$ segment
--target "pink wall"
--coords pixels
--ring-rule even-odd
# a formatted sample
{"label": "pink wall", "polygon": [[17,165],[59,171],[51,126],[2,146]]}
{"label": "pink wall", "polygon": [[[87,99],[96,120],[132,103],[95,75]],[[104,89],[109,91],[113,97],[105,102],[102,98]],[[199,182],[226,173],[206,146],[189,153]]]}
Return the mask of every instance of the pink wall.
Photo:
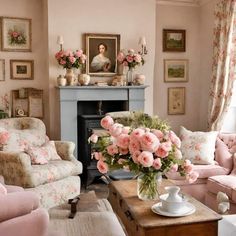
{"label": "pink wall", "polygon": [[[46,64],[47,53],[45,49],[45,37],[42,21],[43,23],[43,14],[42,1],[34,0],[23,0],[19,1],[15,0],[0,0],[0,16],[19,17],[32,19],[32,52],[6,52],[0,51],[0,59],[5,59],[5,65],[6,77],[4,82],[0,82],[0,97],[6,93],[10,94],[10,90],[17,89],[24,87],[31,87],[40,89],[44,89],[45,117],[44,121],[47,125],[49,122],[49,113],[47,105],[48,89],[47,62]],[[10,59],[25,59],[34,60],[34,80],[10,80]]]}
{"label": "pink wall", "polygon": [[120,1],[112,0],[72,0],[68,1],[58,0],[48,0],[48,24],[49,60],[49,75],[50,97],[49,101],[51,109],[50,125],[52,137],[59,138],[59,132],[58,128],[59,122],[58,100],[56,98],[56,92],[55,87],[57,75],[66,73],[57,64],[54,55],[59,48],[56,41],[58,35],[63,35],[65,43],[63,48],[74,50],[80,48],[85,49],[83,34],[86,33],[100,33],[121,34],[121,48],[132,48],[136,50],[139,50],[138,41],[139,37],[142,35],[146,36],[147,46],[149,51],[146,58],[147,62],[144,66],[139,68],[138,72],[144,73],[146,76],[146,83],[150,86],[146,91],[146,103],[145,101],[146,112],[152,113],[153,109],[153,80],[155,49],[155,0],[118,0]]}

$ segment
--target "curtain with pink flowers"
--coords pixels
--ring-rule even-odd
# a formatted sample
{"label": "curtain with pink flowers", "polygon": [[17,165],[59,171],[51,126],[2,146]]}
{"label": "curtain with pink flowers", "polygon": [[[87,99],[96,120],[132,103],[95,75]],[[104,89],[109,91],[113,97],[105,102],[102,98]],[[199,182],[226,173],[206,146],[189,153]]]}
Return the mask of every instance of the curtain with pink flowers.
{"label": "curtain with pink flowers", "polygon": [[236,0],[219,0],[216,6],[214,14],[215,16],[214,39],[213,46],[213,70],[211,82],[210,95],[209,107],[208,111],[209,115],[208,120],[208,125],[210,130],[220,130],[225,116],[229,107],[231,101],[233,85],[234,81],[236,78]]}

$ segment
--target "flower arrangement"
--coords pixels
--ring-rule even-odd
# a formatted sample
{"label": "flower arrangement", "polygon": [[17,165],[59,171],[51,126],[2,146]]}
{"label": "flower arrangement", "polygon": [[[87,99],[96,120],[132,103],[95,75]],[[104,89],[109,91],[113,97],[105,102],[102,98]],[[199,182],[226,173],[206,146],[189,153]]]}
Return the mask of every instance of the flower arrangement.
{"label": "flower arrangement", "polygon": [[13,45],[16,44],[16,45],[25,44],[26,42],[26,37],[24,33],[24,32],[21,31],[16,29],[10,29],[8,32],[8,36],[9,44]]}
{"label": "flower arrangement", "polygon": [[86,56],[85,53],[84,55],[82,50],[77,50],[74,52],[70,50],[65,50],[67,51],[61,50],[55,54],[55,58],[57,59],[59,65],[63,66],[63,68],[70,69],[75,68],[79,69],[78,68],[82,67],[83,63],[84,65],[86,60]]}
{"label": "flower arrangement", "polygon": [[138,53],[134,53],[136,52],[132,49],[129,49],[127,54],[125,51],[120,51],[117,56],[117,58],[118,62],[124,66],[127,66],[129,69],[134,68],[137,66],[143,65],[145,63],[144,59],[142,55]]}
{"label": "flower arrangement", "polygon": [[157,174],[165,174],[168,172],[179,172],[181,176],[186,176],[190,183],[195,181],[199,175],[195,172],[193,172],[193,166],[189,160],[183,160],[180,149],[181,141],[171,129],[166,122],[161,120],[157,117],[151,117],[143,113],[133,113],[130,118],[121,120],[123,124],[116,122],[109,116],[104,117],[101,121],[101,126],[108,131],[106,135],[99,137],[95,134],[92,134],[88,141],[92,143],[93,153],[93,157],[98,160],[97,165],[98,170],[105,175],[110,170],[118,169],[122,168],[128,171],[132,171],[137,175],[142,174],[142,180],[139,184],[140,199],[155,199],[158,194],[157,190],[156,181]]}

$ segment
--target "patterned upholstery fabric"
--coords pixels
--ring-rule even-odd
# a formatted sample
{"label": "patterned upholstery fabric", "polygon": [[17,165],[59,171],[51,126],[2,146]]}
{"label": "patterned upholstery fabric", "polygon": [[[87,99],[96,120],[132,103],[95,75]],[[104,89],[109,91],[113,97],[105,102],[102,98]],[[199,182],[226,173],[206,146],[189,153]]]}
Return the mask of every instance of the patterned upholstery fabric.
{"label": "patterned upholstery fabric", "polygon": [[3,151],[0,151],[0,175],[3,175],[6,183],[9,184],[21,186],[37,192],[41,197],[41,202],[44,207],[51,207],[66,201],[73,196],[80,194],[80,178],[78,175],[82,173],[82,165],[73,155],[75,144],[71,142],[61,141],[55,141],[55,146],[58,154],[61,158],[61,160],[49,160],[47,164],[41,165],[35,165],[31,163],[30,156],[24,152],[24,145],[31,145],[34,147],[41,147],[48,141],[48,137],[46,135],[46,129],[44,123],[40,120],[36,118],[28,118],[13,118],[0,120],[0,127],[6,129],[10,134],[12,133],[18,137],[11,140],[7,144],[3,146]]}

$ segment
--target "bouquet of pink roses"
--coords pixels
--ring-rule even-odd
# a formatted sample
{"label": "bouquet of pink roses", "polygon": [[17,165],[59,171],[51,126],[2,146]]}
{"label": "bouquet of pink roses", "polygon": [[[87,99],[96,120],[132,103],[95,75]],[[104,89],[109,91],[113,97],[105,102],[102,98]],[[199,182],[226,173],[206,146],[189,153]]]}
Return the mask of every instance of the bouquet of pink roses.
{"label": "bouquet of pink roses", "polygon": [[70,50],[65,50],[67,51],[61,50],[55,54],[55,58],[56,58],[59,64],[60,65],[67,69],[75,68],[79,69],[78,68],[82,67],[83,63],[84,65],[86,60],[86,56],[85,53],[84,55],[82,50],[78,50],[74,52]]}
{"label": "bouquet of pink roses", "polygon": [[141,54],[137,53],[132,49],[130,49],[129,48],[128,53],[123,52],[125,51],[120,51],[117,56],[117,58],[118,62],[124,66],[128,66],[129,70],[131,68],[135,68],[136,66],[143,65],[145,61]]}
{"label": "bouquet of pink roses", "polygon": [[97,167],[100,172],[104,174],[111,170],[123,168],[128,171],[132,171],[138,175],[142,174],[143,178],[143,182],[140,186],[141,194],[149,194],[148,198],[153,199],[157,193],[156,186],[154,182],[158,173],[164,174],[168,172],[178,172],[183,176],[185,175],[190,182],[194,182],[198,177],[197,173],[193,172],[193,166],[189,160],[183,160],[180,148],[181,142],[174,132],[170,130],[167,124],[166,124],[157,117],[153,117],[147,116],[150,122],[146,122],[145,115],[141,115],[138,119],[144,119],[140,127],[126,126],[120,123],[115,123],[113,119],[109,116],[104,117],[101,121],[101,126],[108,131],[106,136],[99,137],[94,133],[89,139],[94,150],[93,155],[96,160],[98,160]]}

